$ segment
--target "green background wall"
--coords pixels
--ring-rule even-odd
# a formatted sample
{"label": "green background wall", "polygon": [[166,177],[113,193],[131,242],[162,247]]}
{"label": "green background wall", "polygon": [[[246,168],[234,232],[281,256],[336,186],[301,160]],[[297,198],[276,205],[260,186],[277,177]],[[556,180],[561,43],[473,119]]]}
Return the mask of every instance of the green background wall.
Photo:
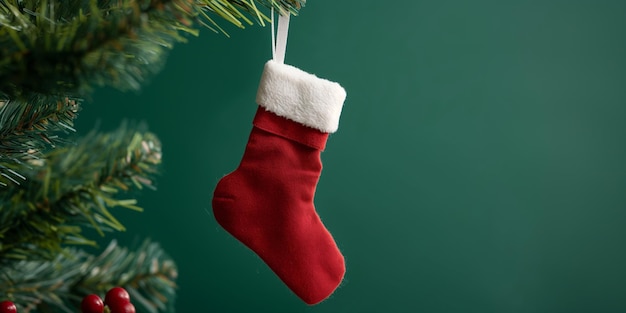
{"label": "green background wall", "polygon": [[291,23],[286,62],[342,84],[348,93],[338,133],[333,134],[323,155],[324,171],[315,196],[317,209],[347,258],[347,278],[329,301],[309,308],[293,295],[255,255],[221,229],[210,214],[211,195],[217,180],[239,164],[255,110],[255,93],[264,62],[270,58],[269,29],[256,26],[243,30],[228,28],[232,39],[206,31],[173,51],[165,68],[138,94],[98,90],[77,121],[80,132],[87,132],[99,121],[103,130],[115,128],[123,118],[146,121],[164,142],[164,164],[156,192],[146,191],[139,196],[146,213],[119,212],[130,232],[115,236],[128,245],[137,237],[152,237],[176,259],[180,269],[177,312],[626,312],[626,1],[313,1]]}

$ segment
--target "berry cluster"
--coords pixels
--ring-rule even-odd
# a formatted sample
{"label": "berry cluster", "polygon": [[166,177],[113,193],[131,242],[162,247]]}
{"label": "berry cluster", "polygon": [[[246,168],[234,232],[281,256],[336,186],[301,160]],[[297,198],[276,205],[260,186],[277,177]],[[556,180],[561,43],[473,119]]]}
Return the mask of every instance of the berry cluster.
{"label": "berry cluster", "polygon": [[[113,287],[107,292],[103,302],[98,295],[92,294],[84,297],[82,302],[80,305],[80,309],[82,313],[135,313],[135,306],[130,301],[130,296],[124,287]],[[0,302],[0,313],[17,313],[17,308],[13,302],[7,300]]]}
{"label": "berry cluster", "polygon": [[[115,287],[107,291],[104,302],[97,294],[91,294],[84,297],[81,304],[81,313],[135,313],[136,311],[134,306],[130,301],[130,297],[127,291],[121,287]],[[17,306],[9,300],[0,302],[0,313],[17,313]]]}
{"label": "berry cluster", "polygon": [[114,287],[107,292],[104,301],[97,295],[91,294],[84,297],[81,304],[81,313],[101,313],[105,312],[105,305],[108,309],[106,312],[115,313],[135,313],[135,307],[130,301],[130,297],[127,291],[121,287]]}

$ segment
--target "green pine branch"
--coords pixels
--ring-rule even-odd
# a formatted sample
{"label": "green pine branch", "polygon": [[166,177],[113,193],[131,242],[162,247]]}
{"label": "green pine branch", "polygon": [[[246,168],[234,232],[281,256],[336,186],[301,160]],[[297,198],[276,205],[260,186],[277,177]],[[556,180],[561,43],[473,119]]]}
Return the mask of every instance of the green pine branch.
{"label": "green pine branch", "polygon": [[172,310],[175,298],[177,269],[173,261],[157,243],[146,240],[134,251],[119,246],[113,240],[99,256],[91,255],[82,250],[67,248],[50,261],[38,260],[19,260],[4,265],[0,270],[0,299],[7,299],[15,302],[21,312],[59,312],[74,313],[79,311],[80,302],[85,295],[98,293],[103,299],[106,291],[115,286],[121,286],[128,290],[132,300],[139,312],[158,313]]}
{"label": "green pine branch", "polygon": [[61,251],[64,244],[81,244],[94,245],[93,241],[81,235],[83,226],[91,228],[102,234],[106,231],[124,231],[124,227],[111,212],[110,208],[123,207],[135,210],[141,210],[134,199],[130,199],[120,196],[120,192],[147,187],[154,188],[152,178],[161,160],[161,149],[160,142],[153,134],[134,128],[124,126],[114,132],[102,134],[93,132],[74,145],[53,149],[37,162],[31,162],[31,168],[27,170],[26,178],[21,185],[11,185],[0,192],[0,263],[12,259],[30,260],[37,258],[51,259]]}
{"label": "green pine branch", "polygon": [[73,121],[76,117],[79,109],[79,100],[67,97],[36,95],[31,95],[27,98],[18,98],[11,100],[6,97],[0,99],[0,187],[10,184],[20,184],[25,178],[20,172],[22,167],[27,166],[31,163],[36,163],[40,161],[48,147],[53,147],[64,141],[56,134],[74,132]]}
{"label": "green pine branch", "polygon": [[256,19],[261,24],[268,18],[257,8],[256,2],[265,7],[274,7],[280,11],[289,11],[295,15],[306,0],[93,0],[0,0],[0,90],[12,97],[31,92],[46,94],[81,94],[98,85],[107,85],[123,90],[137,90],[144,79],[159,70],[164,61],[166,53],[176,42],[185,42],[185,34],[198,35],[193,23],[224,31],[214,19],[218,18],[242,28]]}

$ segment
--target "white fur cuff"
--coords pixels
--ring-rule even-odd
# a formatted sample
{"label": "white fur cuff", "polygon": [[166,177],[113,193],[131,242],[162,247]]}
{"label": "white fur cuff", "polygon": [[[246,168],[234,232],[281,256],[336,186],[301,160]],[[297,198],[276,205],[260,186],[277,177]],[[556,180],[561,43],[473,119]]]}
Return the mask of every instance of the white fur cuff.
{"label": "white fur cuff", "polygon": [[346,92],[338,83],[323,79],[292,66],[271,60],[266,63],[257,94],[256,101],[262,107],[275,114],[316,129],[326,133],[332,133],[337,130],[343,104],[346,97]]}

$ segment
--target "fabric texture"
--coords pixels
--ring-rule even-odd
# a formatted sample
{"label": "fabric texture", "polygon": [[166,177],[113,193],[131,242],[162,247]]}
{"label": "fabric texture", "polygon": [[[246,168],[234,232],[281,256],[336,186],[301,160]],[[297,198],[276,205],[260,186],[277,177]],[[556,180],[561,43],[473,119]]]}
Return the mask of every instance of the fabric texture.
{"label": "fabric texture", "polygon": [[232,235],[256,253],[296,295],[308,304],[315,304],[324,300],[338,287],[345,273],[344,259],[331,235],[319,218],[313,203],[315,190],[322,168],[320,153],[325,144],[328,134],[285,119],[259,107],[242,161],[235,171],[221,179],[214,192],[213,211],[217,222]]}
{"label": "fabric texture", "polygon": [[266,63],[257,94],[256,102],[273,113],[327,133],[334,133],[337,129],[344,101],[346,97],[346,92],[338,83],[323,79],[292,66],[271,60]]}

